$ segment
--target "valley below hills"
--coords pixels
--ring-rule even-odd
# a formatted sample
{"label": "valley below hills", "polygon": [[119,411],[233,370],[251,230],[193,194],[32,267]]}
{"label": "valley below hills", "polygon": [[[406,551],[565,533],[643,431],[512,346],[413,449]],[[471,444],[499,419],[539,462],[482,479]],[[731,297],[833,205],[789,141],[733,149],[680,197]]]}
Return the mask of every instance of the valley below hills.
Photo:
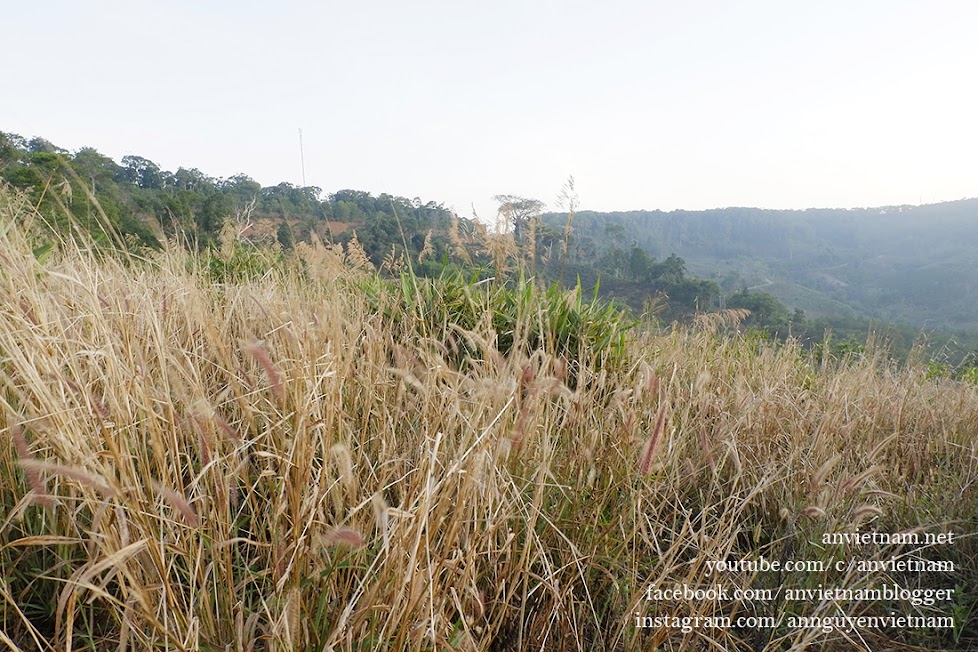
{"label": "valley below hills", "polygon": [[[909,325],[917,328],[978,332],[978,198],[925,205],[854,209],[770,210],[750,208],[729,208],[699,211],[645,211],[609,212],[579,211],[572,222],[578,242],[599,247],[640,247],[659,259],[674,254],[682,258],[691,274],[716,281],[725,295],[745,289],[772,294],[791,308],[803,310],[809,317],[846,316]],[[556,212],[545,217],[555,227],[567,217]]]}

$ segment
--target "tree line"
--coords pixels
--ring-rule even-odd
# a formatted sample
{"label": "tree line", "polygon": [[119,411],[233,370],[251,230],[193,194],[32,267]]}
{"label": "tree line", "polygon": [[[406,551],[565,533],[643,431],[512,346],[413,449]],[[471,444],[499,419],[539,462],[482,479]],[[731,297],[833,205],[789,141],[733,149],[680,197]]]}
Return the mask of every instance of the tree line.
{"label": "tree line", "polygon": [[[856,347],[873,327],[870,320],[849,314],[809,319],[802,310],[791,309],[772,295],[689,274],[686,261],[674,252],[656,258],[645,241],[646,230],[626,228],[621,221],[599,219],[595,213],[577,214],[572,181],[562,194],[566,202],[563,212],[546,214],[543,201],[516,195],[496,195],[503,231],[492,231],[479,222],[458,217],[437,202],[345,189],[326,194],[320,187],[283,183],[264,187],[245,173],[218,179],[191,167],[169,171],[147,158],[130,154],[117,162],[88,146],[72,153],[45,140],[0,132],[0,181],[25,195],[55,230],[84,229],[98,241],[120,239],[129,246],[160,247],[162,239],[174,239],[203,252],[215,248],[222,230],[230,224],[239,228],[258,222],[274,225],[253,237],[286,250],[315,238],[345,246],[355,239],[374,267],[392,272],[409,262],[417,274],[434,276],[450,268],[477,277],[499,276],[515,268],[547,285],[581,286],[628,307],[636,316],[646,313],[664,324],[691,320],[696,314],[730,308],[747,309],[751,314],[744,325],[769,338],[800,337],[816,344],[829,331]],[[900,348],[907,349],[918,332],[909,328],[891,327],[889,332]]]}

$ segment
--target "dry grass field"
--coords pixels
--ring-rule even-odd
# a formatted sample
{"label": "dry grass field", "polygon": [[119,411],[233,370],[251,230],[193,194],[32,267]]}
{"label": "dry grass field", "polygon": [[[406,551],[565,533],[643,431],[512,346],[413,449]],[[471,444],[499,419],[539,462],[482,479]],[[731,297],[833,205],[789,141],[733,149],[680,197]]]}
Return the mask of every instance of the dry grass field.
{"label": "dry grass field", "polygon": [[[300,245],[295,258],[242,277],[215,277],[199,260],[176,247],[141,258],[106,253],[70,239],[42,249],[29,209],[8,195],[0,203],[0,640],[12,650],[975,650],[978,573],[978,389],[969,383],[927,378],[923,363],[891,364],[881,346],[855,357],[817,359],[794,343],[774,344],[732,333],[737,314],[705,315],[688,328],[657,329],[643,321],[631,329],[616,312],[590,306],[578,293],[545,292],[531,286],[383,280],[334,247]],[[931,605],[902,600],[788,599],[784,589],[869,588],[949,589]],[[839,615],[952,617],[953,626],[821,628],[792,622]],[[648,599],[650,587],[708,589],[722,584],[725,590],[756,589],[755,599]],[[856,532],[918,535],[918,543],[824,544],[822,535]],[[895,560],[951,563],[935,572],[889,567],[868,571],[849,561]],[[714,561],[762,558],[781,568],[710,573]],[[925,533],[955,533],[951,543],[923,543]],[[728,618],[730,627],[692,619]],[[820,562],[789,571],[792,561]]]}

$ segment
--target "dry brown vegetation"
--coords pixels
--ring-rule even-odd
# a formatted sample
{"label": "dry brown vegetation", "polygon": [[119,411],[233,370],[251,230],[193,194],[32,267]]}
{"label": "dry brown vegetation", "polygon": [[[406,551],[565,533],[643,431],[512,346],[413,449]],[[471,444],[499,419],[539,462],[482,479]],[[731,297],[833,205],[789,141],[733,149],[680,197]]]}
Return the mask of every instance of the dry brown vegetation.
{"label": "dry brown vegetation", "polygon": [[[305,265],[283,265],[250,282],[213,283],[189,255],[175,249],[143,260],[99,253],[66,241],[44,261],[33,253],[24,208],[7,196],[0,225],[0,436],[0,565],[0,641],[15,650],[633,650],[972,649],[978,642],[973,620],[978,502],[978,390],[968,384],[927,379],[920,364],[891,365],[880,350],[855,359],[815,361],[795,344],[776,345],[718,332],[724,316],[701,319],[696,327],[665,332],[638,327],[619,358],[581,343],[574,351],[529,334],[548,318],[546,301],[530,297],[504,351],[489,306],[468,325],[432,322],[404,305],[399,287],[353,269],[331,248],[299,248]],[[772,629],[636,628],[635,614],[766,616],[837,614],[833,603],[645,601],[648,585],[711,587],[706,561],[728,558],[808,559],[889,558],[893,555],[954,560],[956,572],[935,577],[846,573],[736,573],[721,580],[731,587],[867,586],[890,580],[915,586],[962,586],[953,601],[911,610],[916,614],[958,614],[952,631],[866,631],[824,633],[780,624]],[[952,531],[962,536],[952,547],[822,547],[820,534],[857,528],[867,532]],[[907,605],[850,604],[845,613],[909,613]]]}

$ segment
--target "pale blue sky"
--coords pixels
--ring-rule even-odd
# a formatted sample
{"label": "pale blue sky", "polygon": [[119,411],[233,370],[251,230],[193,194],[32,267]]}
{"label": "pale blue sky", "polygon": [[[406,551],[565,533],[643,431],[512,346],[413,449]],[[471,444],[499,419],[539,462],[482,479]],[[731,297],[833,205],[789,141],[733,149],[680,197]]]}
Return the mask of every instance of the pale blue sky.
{"label": "pale blue sky", "polygon": [[286,2],[106,0],[19,3],[2,11],[6,71],[0,99],[0,130],[46,138],[70,150],[89,145],[114,158],[138,153],[172,170],[184,165],[221,178],[243,171],[264,184],[301,181],[297,129],[303,129],[307,183],[329,192],[347,187],[440,201],[467,215],[473,203],[484,218],[494,213],[493,194],[508,193],[536,197],[551,205],[567,175],[574,174],[584,209],[609,210],[672,208],[858,206],[927,202],[978,196],[978,2],[919,1],[563,2],[461,1]]}

